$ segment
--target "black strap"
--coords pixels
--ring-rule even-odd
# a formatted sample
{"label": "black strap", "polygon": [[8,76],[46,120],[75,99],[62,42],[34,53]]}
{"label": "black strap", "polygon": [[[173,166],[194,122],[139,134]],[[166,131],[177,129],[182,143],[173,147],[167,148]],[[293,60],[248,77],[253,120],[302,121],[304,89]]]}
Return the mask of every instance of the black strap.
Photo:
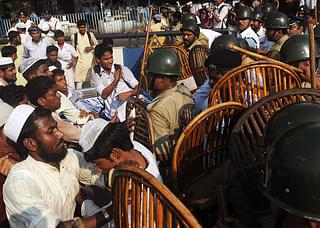
{"label": "black strap", "polygon": [[[78,33],[75,33],[74,36],[74,48],[76,49],[77,48],[78,40]],[[91,35],[90,32],[86,31],[88,32],[86,32],[89,40],[90,46],[93,46],[92,43]]]}

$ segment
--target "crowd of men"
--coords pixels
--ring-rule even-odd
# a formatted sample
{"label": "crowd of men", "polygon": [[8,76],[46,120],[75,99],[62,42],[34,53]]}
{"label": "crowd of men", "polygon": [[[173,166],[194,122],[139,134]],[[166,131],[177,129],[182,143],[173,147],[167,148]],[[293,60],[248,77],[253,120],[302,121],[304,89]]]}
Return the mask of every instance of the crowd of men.
{"label": "crowd of men", "polygon": [[[13,227],[99,227],[113,224],[113,210],[110,189],[113,168],[124,163],[133,164],[147,171],[161,182],[170,186],[170,167],[175,145],[185,126],[195,116],[208,107],[208,99],[213,87],[229,70],[254,62],[247,54],[236,52],[228,47],[232,44],[288,64],[300,69],[299,76],[304,88],[311,88],[309,40],[306,23],[314,23],[315,41],[320,42],[320,27],[311,13],[305,10],[301,16],[298,10],[294,16],[279,11],[280,5],[272,1],[248,3],[242,0],[235,16],[237,34],[222,35],[211,28],[225,29],[229,26],[230,5],[221,0],[215,0],[214,4],[204,4],[203,8],[194,14],[188,6],[181,12],[170,13],[169,9],[164,8],[161,15],[154,13],[151,29],[155,31],[171,29],[181,31],[181,35],[173,37],[171,42],[189,52],[198,44],[211,50],[204,64],[208,72],[208,78],[196,89],[191,89],[178,80],[183,67],[178,56],[171,48],[161,48],[156,50],[147,58],[146,71],[151,96],[146,97],[141,94],[139,82],[128,67],[115,63],[113,56],[113,43],[110,39],[99,43],[92,32],[87,31],[86,21],[82,20],[77,21],[78,32],[71,36],[71,43],[64,42],[65,36],[52,12],[46,9],[39,25],[34,25],[23,10],[18,13],[19,21],[8,34],[9,43],[1,49],[0,68],[0,193],[0,227]],[[271,171],[282,166],[279,162],[284,161],[294,148],[299,148],[295,155],[299,160],[289,156],[289,160],[300,165],[304,145],[309,147],[311,160],[316,156],[317,140],[310,139],[320,131],[319,125],[309,120],[300,128],[289,127],[284,135],[268,142],[271,155],[267,168],[270,175],[264,180],[264,193],[274,204],[290,213],[278,213],[274,223],[280,227],[319,227],[320,211],[310,182],[314,177],[304,169],[297,171],[291,166],[283,166],[284,172],[292,172],[301,178],[310,189],[310,197],[305,196],[305,202],[294,203],[294,194],[282,199],[274,196],[275,183],[287,183],[281,176],[273,175]],[[216,200],[214,187],[218,174],[226,178],[224,182],[238,187],[231,204],[234,208],[233,225],[237,224],[246,227],[262,227],[246,202],[236,171],[231,162],[227,161],[221,168],[204,178],[201,187],[194,186],[192,194],[200,199]],[[151,117],[155,143],[153,152],[132,138],[136,117],[126,114],[126,103],[132,96],[148,101],[145,108]],[[78,91],[88,80],[97,93],[102,110],[93,111],[84,104]],[[287,118],[295,117],[297,112],[294,108],[288,111]],[[276,127],[280,122],[275,117],[270,124]],[[316,42],[316,61],[320,58]],[[316,76],[316,87],[320,88],[320,80]],[[101,190],[104,197],[96,197]],[[317,108],[310,107],[310,112]],[[304,140],[303,134],[309,135]],[[169,41],[164,39],[163,44]]]}

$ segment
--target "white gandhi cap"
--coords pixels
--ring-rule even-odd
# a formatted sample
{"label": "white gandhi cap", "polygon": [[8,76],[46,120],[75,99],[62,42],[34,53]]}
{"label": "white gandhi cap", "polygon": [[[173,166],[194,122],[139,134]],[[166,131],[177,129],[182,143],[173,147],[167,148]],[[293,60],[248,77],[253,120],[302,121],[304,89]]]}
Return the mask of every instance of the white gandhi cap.
{"label": "white gandhi cap", "polygon": [[4,126],[4,135],[16,143],[20,135],[22,129],[30,115],[32,114],[35,109],[35,108],[29,105],[23,104],[18,106],[13,110],[13,111],[7,120]]}

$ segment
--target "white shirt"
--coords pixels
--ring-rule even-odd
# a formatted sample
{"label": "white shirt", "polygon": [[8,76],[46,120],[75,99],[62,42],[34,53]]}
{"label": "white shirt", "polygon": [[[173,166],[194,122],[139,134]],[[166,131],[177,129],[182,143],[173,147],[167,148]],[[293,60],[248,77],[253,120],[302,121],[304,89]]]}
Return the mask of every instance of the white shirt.
{"label": "white shirt", "polygon": [[61,49],[60,46],[58,44],[54,45],[58,48],[58,58],[62,64],[62,68],[65,69],[66,65],[71,61],[73,57],[77,57],[77,54],[73,46],[67,43],[64,43],[63,47]]}
{"label": "white shirt", "polygon": [[240,33],[240,37],[246,40],[251,48],[256,49],[260,47],[260,44],[258,36],[250,26],[249,27]]}
{"label": "white shirt", "polygon": [[48,22],[44,19],[41,19],[39,24],[39,28],[40,26],[41,28],[43,23],[48,23],[48,24],[50,27],[52,31],[49,31],[48,36],[54,37],[54,33],[53,31],[56,30],[60,30],[58,29],[62,30],[62,27],[61,27],[59,19],[52,16],[51,17]]}
{"label": "white shirt", "polygon": [[26,39],[24,46],[24,50],[22,58],[22,63],[26,58],[36,59],[40,58],[41,59],[45,59],[47,58],[46,53],[46,49],[48,45],[48,43],[44,40],[41,37],[41,40],[37,43],[34,42],[30,39]]}
{"label": "white shirt", "polygon": [[59,91],[58,92],[60,96],[60,102],[61,104],[59,109],[54,112],[63,114],[65,118],[73,123],[79,124],[83,124],[87,121],[84,120],[87,118],[81,118],[79,117],[80,113],[80,110],[75,107],[73,103],[69,100],[69,98]]}
{"label": "white shirt", "polygon": [[[105,112],[110,119],[117,109],[119,120],[124,122],[126,113],[126,101],[119,101],[116,97],[121,93],[130,91],[138,85],[138,82],[128,67],[122,66],[122,75],[120,80],[117,84],[112,93],[104,100],[106,108]],[[100,74],[92,72],[91,77],[91,84],[97,91],[101,95],[103,90],[111,84],[114,80],[114,76],[115,70],[113,65],[110,73],[108,74],[101,66],[100,70]]]}
{"label": "white shirt", "polygon": [[226,21],[227,23],[227,18],[229,10],[232,7],[229,4],[222,2],[219,6],[215,7],[214,13],[217,14],[220,20],[220,22],[216,22],[218,21],[214,20],[213,28],[216,29],[227,28]]}
{"label": "white shirt", "polygon": [[94,165],[85,161],[81,153],[73,150],[69,150],[66,156],[60,163],[60,171],[48,164],[34,159],[30,156],[25,160],[16,164],[10,171],[3,188],[4,198],[7,216],[9,220],[10,227],[15,228],[28,227],[51,228],[55,228],[60,221],[70,220],[74,218],[74,212],[76,204],[75,198],[79,191],[79,181],[84,184],[89,185],[93,184],[104,187],[105,185],[104,175],[96,174]]}
{"label": "white shirt", "polygon": [[140,143],[136,141],[132,140],[132,141],[134,148],[135,149],[141,153],[148,163],[148,165],[145,170],[145,171],[149,173],[155,177],[161,182],[162,182],[162,178],[159,171],[155,156],[154,155],[150,150]]}

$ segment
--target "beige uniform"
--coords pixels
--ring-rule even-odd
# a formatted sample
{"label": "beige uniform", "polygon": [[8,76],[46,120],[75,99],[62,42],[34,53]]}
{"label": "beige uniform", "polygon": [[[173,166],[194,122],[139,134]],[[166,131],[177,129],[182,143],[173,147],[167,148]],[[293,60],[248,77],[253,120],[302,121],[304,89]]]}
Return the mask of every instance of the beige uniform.
{"label": "beige uniform", "polygon": [[288,35],[285,35],[283,36],[273,45],[271,49],[268,53],[268,57],[278,60],[280,60],[280,51],[283,44],[289,37]]}
{"label": "beige uniform", "polygon": [[[200,45],[204,46],[209,47],[209,41],[207,37],[201,32],[200,31],[199,38],[197,40],[201,43],[199,43],[195,45]],[[183,44],[183,39],[181,35],[177,36],[176,36],[172,38],[173,44],[180,45],[181,45],[182,42]],[[177,24],[173,30],[174,31],[179,31],[182,26],[182,24],[180,23],[178,24]],[[190,49],[188,48],[188,50],[192,50]]]}
{"label": "beige uniform", "polygon": [[194,107],[194,103],[190,92],[187,87],[183,85],[179,85],[165,91],[160,94],[154,99],[152,103],[147,106],[147,110],[149,111],[152,121],[154,131],[155,141],[155,148],[156,155],[158,160],[163,161],[167,161],[172,158],[173,149],[177,139],[182,131],[183,125],[183,117],[184,112],[189,111],[193,112]]}
{"label": "beige uniform", "polygon": [[[93,56],[93,52],[86,52],[85,49],[86,47],[90,47],[90,46],[94,48],[98,43],[93,33],[90,32],[91,41],[90,43],[89,38],[86,32],[83,36],[79,33],[78,33],[76,49],[77,55],[79,57],[75,68],[75,82],[82,82],[86,81],[88,75],[92,72],[88,70],[92,67]],[[71,36],[72,45],[74,48],[75,44],[74,35]]]}

